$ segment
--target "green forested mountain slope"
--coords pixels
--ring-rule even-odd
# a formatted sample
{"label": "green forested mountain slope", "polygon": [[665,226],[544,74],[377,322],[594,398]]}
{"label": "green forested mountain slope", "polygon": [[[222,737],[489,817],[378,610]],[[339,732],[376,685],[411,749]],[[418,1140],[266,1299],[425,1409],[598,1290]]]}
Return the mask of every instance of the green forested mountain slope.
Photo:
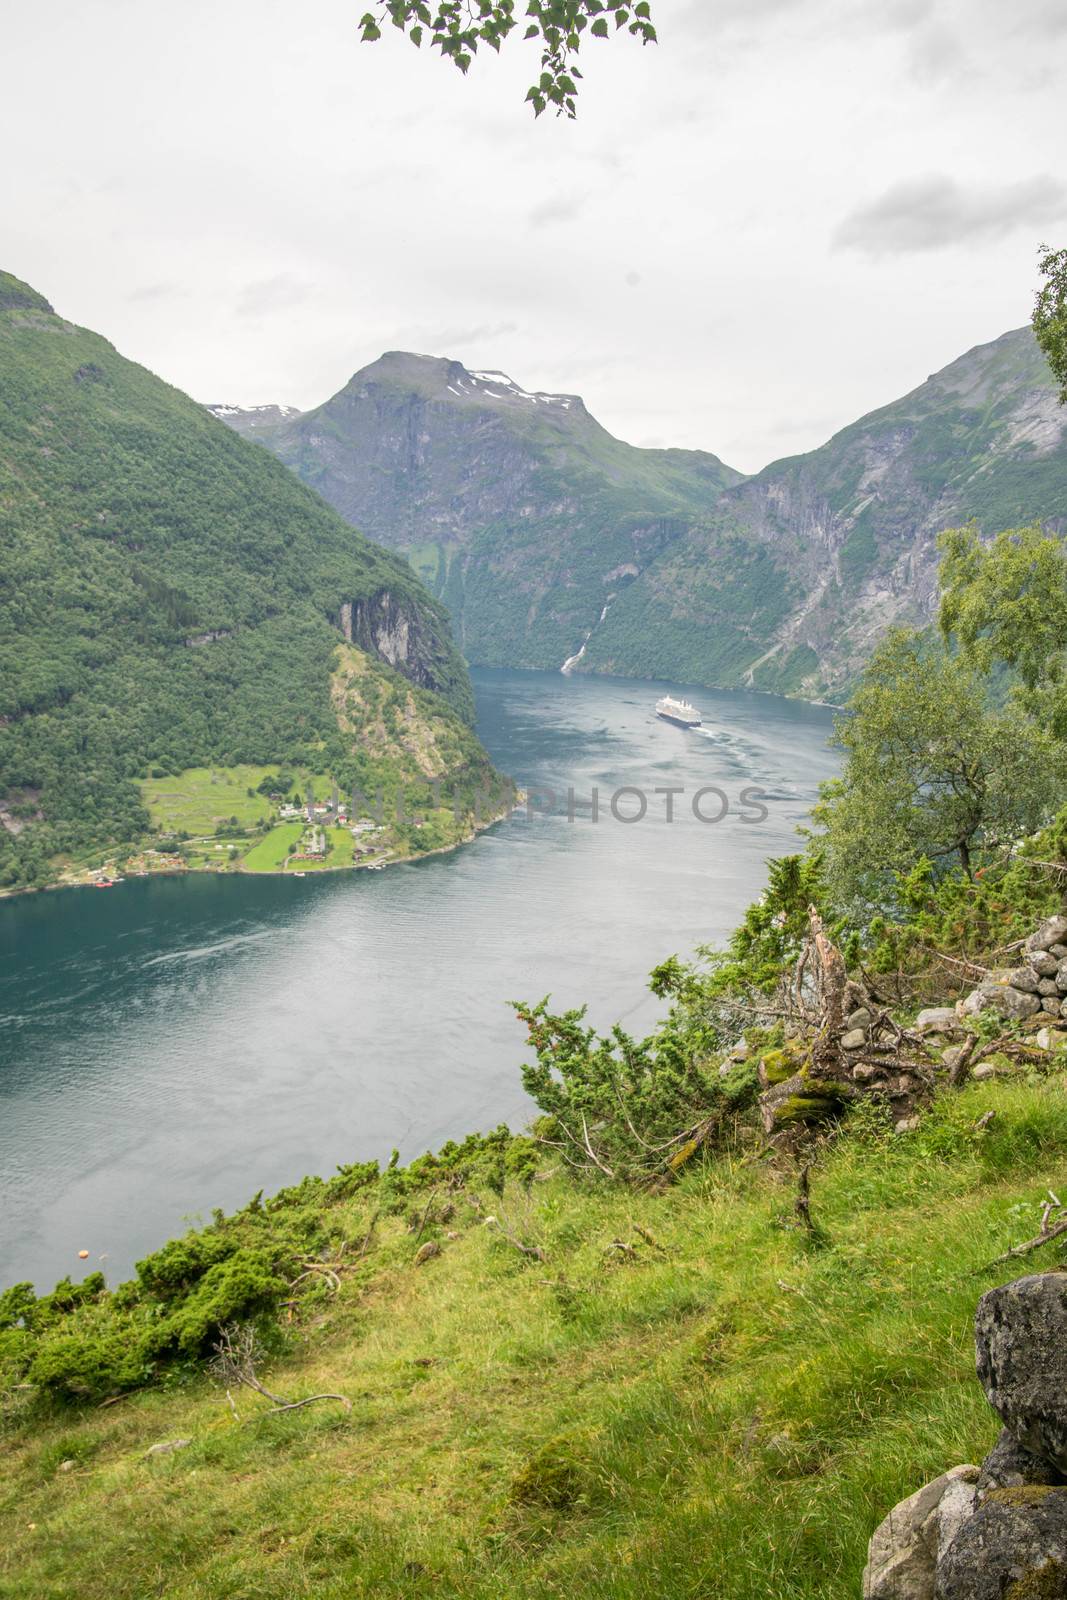
{"label": "green forested mountain slope", "polygon": [[134,779],[203,763],[290,762],[358,778],[360,737],[341,734],[330,688],[335,651],[345,637],[436,695],[425,697],[466,766],[488,765],[469,727],[473,705],[466,670],[451,641],[443,608],[428,596],[406,562],[367,542],[279,464],[223,427],[194,402],[119,355],[107,341],[56,316],[42,297],[9,275],[0,275],[0,885],[46,881],[55,855],[80,846],[131,837],[146,824]]}
{"label": "green forested mountain slope", "polygon": [[266,445],[371,538],[408,554],[416,568],[447,604],[468,658],[482,664],[554,668],[578,649],[607,602],[686,532],[722,489],[741,477],[713,456],[695,451],[638,449],[614,438],[591,417],[579,396],[526,392],[501,373],[471,372],[455,361],[392,351],[355,375],[341,392],[311,412],[271,423],[271,408],[213,407],[222,420]]}
{"label": "green forested mountain slope", "polygon": [[778,462],[721,497],[704,522],[679,541],[612,611],[586,652],[589,666],[608,671],[651,671],[710,682],[749,683],[768,689],[837,694],[851,682],[876,641],[893,622],[922,622],[932,616],[937,590],[937,535],[974,517],[987,534],[1040,519],[1055,531],[1067,531],[1067,411],[1059,407],[1048,367],[1027,327],[975,348],[904,397],[848,427],[812,453]]}
{"label": "green forested mountain slope", "polygon": [[360,373],[324,407],[283,421],[226,407],[226,420],[267,445],[371,537],[406,552],[450,608],[471,661],[552,668],[587,643],[578,668],[817,694],[841,692],[889,623],[929,617],[935,592],[936,538],[942,529],[975,516],[987,532],[1038,518],[1067,529],[1067,413],[1057,406],[1054,382],[1028,328],[972,350],[903,398],[847,427],[815,452],[774,463],[749,480],[700,452],[637,450],[614,439],[590,417],[578,397],[530,395],[497,374],[469,373],[457,363],[392,353]]}

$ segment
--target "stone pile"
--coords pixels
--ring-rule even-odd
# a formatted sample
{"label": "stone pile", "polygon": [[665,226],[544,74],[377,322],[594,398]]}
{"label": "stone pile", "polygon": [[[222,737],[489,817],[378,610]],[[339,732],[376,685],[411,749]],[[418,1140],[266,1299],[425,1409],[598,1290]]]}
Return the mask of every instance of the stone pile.
{"label": "stone pile", "polygon": [[895,1507],[871,1538],[863,1589],[864,1600],[1067,1600],[1067,1271],[1059,1270],[1025,1277],[985,1294],[976,1315],[977,1372],[987,1398],[1004,1426],[999,1440],[980,1466],[956,1466]]}
{"label": "stone pile", "polygon": [[1008,1021],[1021,1022],[1032,1028],[1046,1027],[1053,1029],[1067,1022],[1067,915],[1049,918],[1027,940],[1018,966],[994,971],[955,1007],[957,1016],[963,1019],[993,1009]]}

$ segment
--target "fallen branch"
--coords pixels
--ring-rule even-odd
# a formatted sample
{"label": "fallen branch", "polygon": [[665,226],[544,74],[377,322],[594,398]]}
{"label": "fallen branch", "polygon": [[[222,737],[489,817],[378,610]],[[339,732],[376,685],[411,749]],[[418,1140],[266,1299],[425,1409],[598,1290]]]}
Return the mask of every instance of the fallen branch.
{"label": "fallen branch", "polygon": [[437,1192],[437,1188],[435,1185],[431,1190],[425,1206],[423,1210],[417,1231],[416,1231],[414,1243],[417,1245],[426,1225],[426,1224],[432,1204]]}
{"label": "fallen branch", "polygon": [[798,1182],[798,1190],[794,1205],[794,1210],[802,1225],[809,1233],[814,1234],[817,1230],[811,1215],[810,1202],[810,1177],[812,1162],[807,1162],[801,1169]]}
{"label": "fallen branch", "polygon": [[322,1400],[335,1400],[350,1411],[352,1403],[344,1396],[337,1394],[320,1394],[295,1402],[289,1402],[269,1391],[259,1378],[256,1369],[263,1355],[253,1325],[226,1324],[219,1329],[219,1337],[215,1344],[211,1370],[224,1386],[236,1417],[236,1409],[230,1391],[231,1386],[238,1385],[252,1390],[271,1402],[270,1411],[258,1415],[291,1410]]}
{"label": "fallen branch", "polygon": [[1050,1192],[1050,1201],[1044,1205],[1040,1232],[1033,1238],[1012,1248],[977,1271],[983,1272],[1014,1259],[1027,1255],[1058,1238],[1067,1234],[1067,1216],[1061,1214],[1056,1222],[1052,1224],[1052,1217],[1058,1213],[1063,1213],[1065,1208],[1056,1196]]}
{"label": "fallen branch", "polygon": [[294,1410],[321,1401],[327,1400],[336,1401],[342,1404],[346,1410],[351,1410],[351,1401],[346,1397],[340,1394],[330,1393],[322,1393],[295,1402],[279,1403],[259,1415],[265,1415]]}

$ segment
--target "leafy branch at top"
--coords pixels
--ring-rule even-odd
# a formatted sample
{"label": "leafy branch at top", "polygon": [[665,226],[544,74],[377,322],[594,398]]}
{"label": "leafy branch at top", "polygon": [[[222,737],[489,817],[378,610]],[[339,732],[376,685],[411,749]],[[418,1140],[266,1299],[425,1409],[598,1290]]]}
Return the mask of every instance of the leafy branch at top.
{"label": "leafy branch at top", "polygon": [[[542,48],[540,76],[525,96],[538,116],[553,104],[559,114],[574,118],[579,72],[577,61],[583,34],[602,39],[624,30],[645,44],[657,42],[649,0],[526,0],[524,39],[540,39]],[[391,23],[420,48],[425,38],[465,74],[481,44],[497,52],[512,32],[523,23],[515,0],[380,0],[376,11],[365,12],[359,24],[363,42],[377,42],[386,23]]]}

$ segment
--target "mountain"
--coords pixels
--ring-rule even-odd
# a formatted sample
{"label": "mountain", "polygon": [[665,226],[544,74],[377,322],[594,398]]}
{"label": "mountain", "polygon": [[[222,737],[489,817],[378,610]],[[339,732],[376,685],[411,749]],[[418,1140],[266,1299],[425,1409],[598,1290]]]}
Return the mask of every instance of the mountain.
{"label": "mountain", "polygon": [[678,541],[620,602],[591,640],[586,659],[593,670],[644,673],[810,694],[840,694],[855,676],[874,643],[893,622],[928,622],[936,606],[939,532],[974,518],[986,533],[1042,519],[1052,530],[1067,532],[1067,410],[1058,406],[1055,384],[1029,329],[1019,329],[966,353],[906,396],[850,425],[816,451],[775,463],[722,495],[704,522]]}
{"label": "mountain", "polygon": [[[120,355],[107,341],[62,319],[39,293],[4,273],[0,277],[0,538],[5,582],[0,587],[0,887],[50,881],[63,854],[136,834],[147,826],[138,780],[201,765],[284,762],[350,780],[491,770],[471,730],[473,702],[466,669],[451,639],[443,607],[427,594],[407,563],[363,538],[277,462],[205,413],[203,407]],[[361,699],[346,688],[362,663],[369,674]],[[422,722],[420,737],[405,735],[405,719]],[[427,739],[438,753],[427,770]]]}
{"label": "mountain", "polygon": [[[713,456],[694,451],[637,449],[612,437],[590,414],[578,396],[528,392],[500,373],[470,370],[453,360],[393,352],[360,371],[331,401],[300,416],[258,426],[254,435],[370,538],[404,553],[449,609],[464,652],[478,664],[555,668],[578,648],[607,603],[696,522],[723,489],[741,477]],[[260,412],[228,410],[221,419],[247,434]]]}
{"label": "mountain", "polygon": [[[595,422],[578,397],[531,394],[495,372],[470,373],[457,362],[393,353],[358,373],[338,395],[314,411],[261,426],[255,435],[370,537],[404,552],[449,607],[469,658],[477,663],[550,668],[573,656],[581,669],[826,696],[844,692],[876,638],[893,622],[929,620],[936,598],[937,534],[974,516],[987,532],[1037,519],[1067,531],[1067,415],[1029,328],[973,349],[904,397],[846,428],[817,450],[772,464],[749,479],[702,452],[636,449],[615,439]],[[243,427],[243,412],[224,420]]]}
{"label": "mountain", "polygon": [[243,407],[225,404],[207,405],[209,413],[228,424],[236,431],[244,436],[255,436],[257,432],[293,420],[301,415],[298,409],[293,407],[269,404],[250,407]]}

